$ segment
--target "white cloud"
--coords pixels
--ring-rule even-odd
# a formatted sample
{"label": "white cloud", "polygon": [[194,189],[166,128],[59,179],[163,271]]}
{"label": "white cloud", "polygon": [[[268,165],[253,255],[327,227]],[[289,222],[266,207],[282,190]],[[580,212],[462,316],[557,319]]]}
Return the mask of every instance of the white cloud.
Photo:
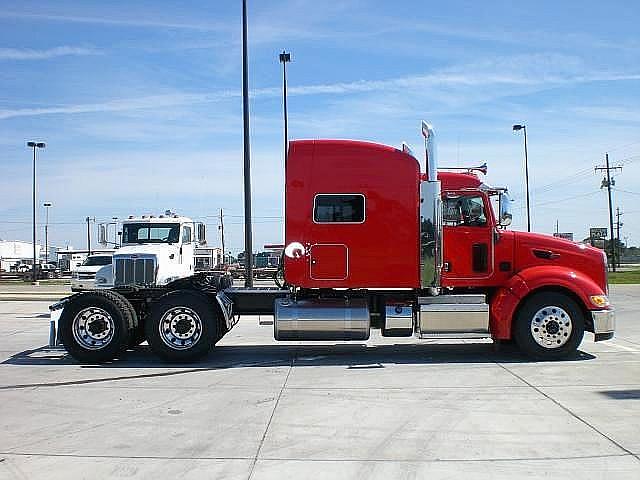
{"label": "white cloud", "polygon": [[228,27],[218,23],[208,22],[195,22],[191,21],[187,22],[171,21],[159,19],[137,18],[112,18],[76,15],[56,14],[34,14],[30,13],[5,11],[0,13],[0,17],[64,22],[106,25],[139,27],[162,28],[207,31],[213,31],[228,30]]}
{"label": "white cloud", "polygon": [[[483,88],[492,90],[492,95],[510,95],[521,93],[516,88],[533,88],[534,91],[558,86],[599,81],[621,81],[640,80],[640,73],[611,72],[587,69],[581,60],[573,56],[536,54],[505,57],[451,67],[421,75],[412,75],[380,80],[361,80],[323,84],[292,86],[288,91],[290,96],[333,95],[344,95],[383,91],[399,93],[406,97],[414,96],[423,97],[429,88],[440,88],[440,92],[428,91],[432,99],[449,98],[454,104],[456,96],[466,98],[487,96]],[[239,97],[240,90],[223,90],[213,93],[173,93],[115,100],[99,103],[30,108],[0,109],[0,119],[55,114],[71,114],[165,108],[171,106],[213,103]],[[252,89],[251,95],[256,98],[277,98],[281,93],[280,87]]]}
{"label": "white cloud", "polygon": [[40,50],[32,49],[0,48],[0,60],[38,60],[49,59],[64,56],[76,56],[99,55],[103,52],[93,48],[70,46],[60,46],[52,48]]}
{"label": "white cloud", "polygon": [[636,109],[620,106],[584,106],[573,109],[576,113],[590,118],[607,121],[631,122],[635,123],[640,122],[640,112]]}

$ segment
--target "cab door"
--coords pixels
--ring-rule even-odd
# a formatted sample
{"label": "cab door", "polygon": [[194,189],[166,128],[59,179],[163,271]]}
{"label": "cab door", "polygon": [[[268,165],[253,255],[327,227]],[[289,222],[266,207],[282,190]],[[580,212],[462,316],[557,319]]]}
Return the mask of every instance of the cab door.
{"label": "cab door", "polygon": [[484,280],[488,280],[493,274],[493,263],[494,251],[493,238],[494,234],[493,223],[487,197],[478,192],[471,193],[447,193],[443,200],[443,261],[442,282],[443,286],[482,286]]}
{"label": "cab door", "polygon": [[191,225],[183,225],[181,233],[181,243],[179,253],[179,259],[181,266],[181,270],[187,274],[193,271],[194,267],[195,247]]}

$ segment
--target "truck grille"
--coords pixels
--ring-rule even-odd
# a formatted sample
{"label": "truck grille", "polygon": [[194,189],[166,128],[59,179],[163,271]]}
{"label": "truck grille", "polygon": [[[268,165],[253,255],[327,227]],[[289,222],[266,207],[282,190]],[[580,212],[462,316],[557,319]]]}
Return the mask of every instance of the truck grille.
{"label": "truck grille", "polygon": [[150,286],[155,283],[156,263],[155,256],[135,256],[137,257],[114,258],[114,286]]}

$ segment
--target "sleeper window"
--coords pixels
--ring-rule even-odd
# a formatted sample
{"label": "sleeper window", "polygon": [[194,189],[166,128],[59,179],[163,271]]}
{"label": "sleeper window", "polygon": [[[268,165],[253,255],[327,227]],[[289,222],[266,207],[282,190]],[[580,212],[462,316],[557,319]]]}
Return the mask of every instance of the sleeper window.
{"label": "sleeper window", "polygon": [[317,194],[314,200],[313,218],[315,223],[363,223],[365,219],[365,199],[363,194]]}

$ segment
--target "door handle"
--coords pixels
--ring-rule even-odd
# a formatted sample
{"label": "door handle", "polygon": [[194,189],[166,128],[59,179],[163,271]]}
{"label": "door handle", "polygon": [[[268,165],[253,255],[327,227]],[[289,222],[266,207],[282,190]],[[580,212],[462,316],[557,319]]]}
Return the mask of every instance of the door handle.
{"label": "door handle", "polygon": [[451,268],[450,262],[444,262],[442,268],[444,272],[450,272]]}

